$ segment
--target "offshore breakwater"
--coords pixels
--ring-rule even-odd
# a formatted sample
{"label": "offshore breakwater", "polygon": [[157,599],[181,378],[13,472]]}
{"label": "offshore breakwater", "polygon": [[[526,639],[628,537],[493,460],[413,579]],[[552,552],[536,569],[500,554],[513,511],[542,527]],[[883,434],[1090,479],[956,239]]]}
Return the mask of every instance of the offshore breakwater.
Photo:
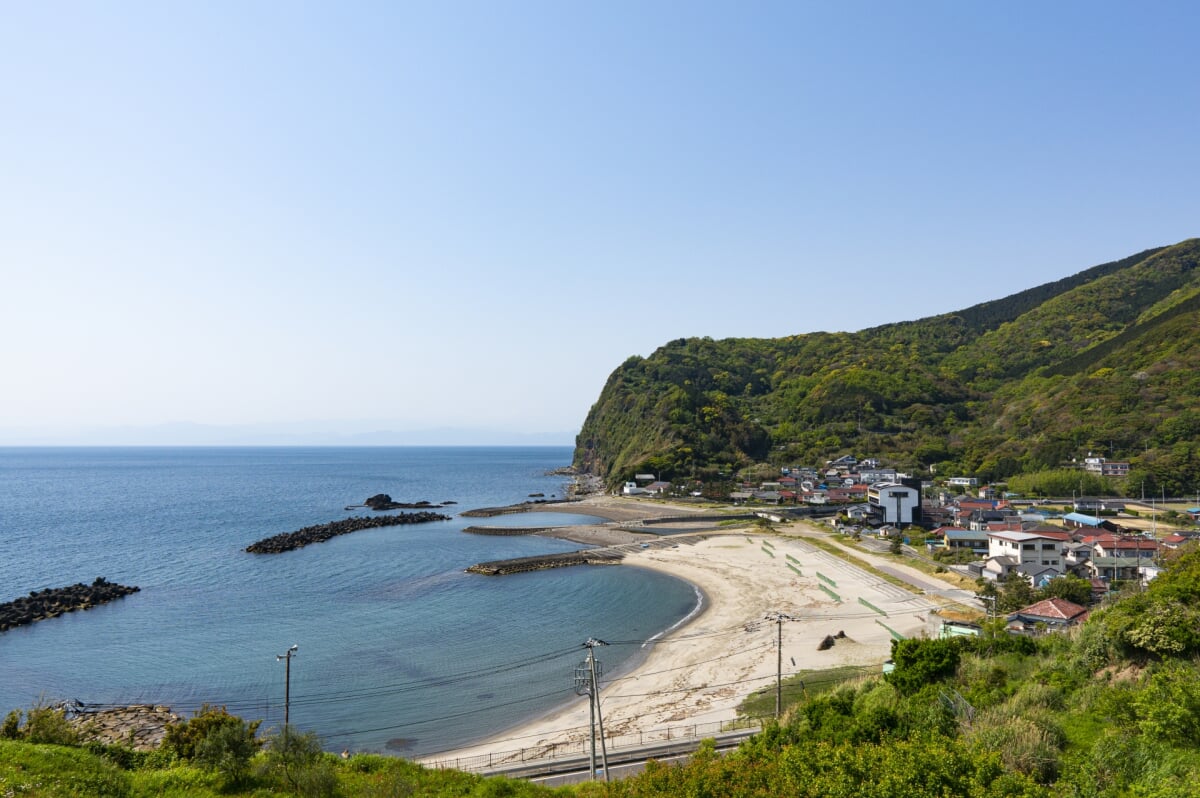
{"label": "offshore breakwater", "polygon": [[245,552],[259,554],[274,554],[294,550],[314,543],[323,542],[334,537],[362,530],[399,525],[420,524],[435,521],[449,521],[451,517],[438,513],[426,511],[422,512],[372,517],[355,517],[320,525],[305,527],[290,533],[284,533],[260,540],[246,547]]}
{"label": "offshore breakwater", "polygon": [[62,615],[67,612],[86,610],[140,591],[138,586],[126,586],[109,582],[103,577],[98,577],[91,585],[79,583],[65,587],[33,591],[28,595],[0,605],[0,632]]}

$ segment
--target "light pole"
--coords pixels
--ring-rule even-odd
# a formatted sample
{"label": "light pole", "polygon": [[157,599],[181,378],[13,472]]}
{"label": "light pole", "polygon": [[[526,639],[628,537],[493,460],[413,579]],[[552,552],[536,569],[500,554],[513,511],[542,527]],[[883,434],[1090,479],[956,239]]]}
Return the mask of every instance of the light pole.
{"label": "light pole", "polygon": [[283,654],[276,657],[277,661],[283,660],[286,662],[285,667],[285,715],[284,724],[285,734],[289,723],[290,699],[290,662],[292,658],[296,653],[298,649],[298,645],[294,644]]}

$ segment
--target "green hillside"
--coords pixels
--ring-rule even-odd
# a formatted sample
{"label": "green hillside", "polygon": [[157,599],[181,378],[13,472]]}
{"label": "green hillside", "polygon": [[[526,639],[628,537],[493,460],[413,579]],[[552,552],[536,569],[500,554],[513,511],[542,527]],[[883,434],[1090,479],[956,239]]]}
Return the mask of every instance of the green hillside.
{"label": "green hillside", "polygon": [[678,339],[645,358],[631,357],[612,374],[578,435],[575,464],[615,483],[641,471],[667,478],[712,477],[754,462],[813,463],[847,452],[880,456],[905,469],[972,474],[988,480],[1051,468],[1092,451],[1134,462],[1139,483],[1173,492],[1190,492],[1200,487],[1200,473],[1190,472],[1189,459],[1200,459],[1200,391],[1196,391],[1200,352],[1194,344],[1200,323],[1200,240],[1191,239],[1171,247],[1154,249],[963,311],[851,333],[815,333],[776,339]]}

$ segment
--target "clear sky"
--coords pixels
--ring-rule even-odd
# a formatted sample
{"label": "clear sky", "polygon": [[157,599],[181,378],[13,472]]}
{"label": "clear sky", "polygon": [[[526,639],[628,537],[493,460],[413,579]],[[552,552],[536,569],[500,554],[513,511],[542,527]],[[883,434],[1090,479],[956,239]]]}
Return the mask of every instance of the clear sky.
{"label": "clear sky", "polygon": [[0,442],[260,442],[265,434],[296,442],[336,442],[341,435],[391,429],[384,442],[570,442],[612,369],[679,336],[772,337],[825,329],[850,330],[959,309],[1200,233],[1200,67],[1195,42],[1200,6],[1193,2],[592,2],[3,2],[0,44]]}

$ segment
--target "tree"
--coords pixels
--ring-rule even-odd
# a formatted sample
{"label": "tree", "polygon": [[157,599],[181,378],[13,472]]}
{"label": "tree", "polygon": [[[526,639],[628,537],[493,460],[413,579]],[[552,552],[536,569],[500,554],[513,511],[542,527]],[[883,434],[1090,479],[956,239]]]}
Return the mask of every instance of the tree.
{"label": "tree", "polygon": [[997,607],[997,612],[1014,612],[1035,602],[1036,595],[1032,587],[1023,575],[1014,570],[1009,572],[1001,582],[998,594]]}
{"label": "tree", "polygon": [[1064,575],[1053,579],[1044,586],[1037,594],[1038,599],[1061,598],[1082,606],[1088,605],[1091,601],[1092,594],[1091,583],[1087,580],[1071,575]]}

